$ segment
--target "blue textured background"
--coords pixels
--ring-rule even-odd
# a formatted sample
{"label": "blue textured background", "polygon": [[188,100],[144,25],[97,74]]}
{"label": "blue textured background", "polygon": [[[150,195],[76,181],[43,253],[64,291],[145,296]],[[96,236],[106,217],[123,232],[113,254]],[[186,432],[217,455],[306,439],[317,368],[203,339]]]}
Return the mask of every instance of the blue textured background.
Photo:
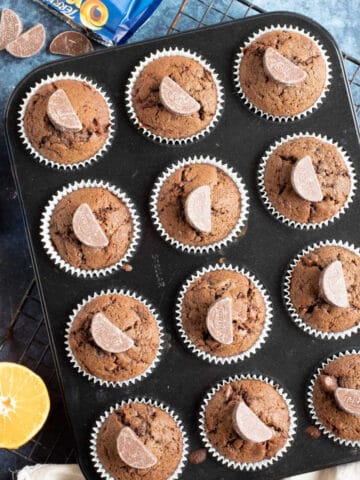
{"label": "blue textured background", "polygon": [[[0,338],[8,321],[13,314],[26,287],[32,277],[32,273],[17,196],[11,177],[4,136],[3,120],[5,107],[8,98],[17,83],[29,72],[37,66],[58,58],[49,54],[45,48],[35,57],[22,60],[13,58],[5,52],[0,52],[0,113],[0,254]],[[332,33],[343,51],[360,59],[360,0],[293,0],[289,1],[279,0],[256,0],[255,4],[268,11],[277,10],[290,10],[305,14],[318,21]],[[209,25],[220,22],[223,17],[222,12],[227,12],[228,16],[239,18],[253,13],[243,4],[229,0],[189,0],[184,12],[191,16],[183,16],[178,23],[178,30],[188,30],[197,26],[197,21],[190,18],[201,19],[203,24]],[[69,29],[67,25],[32,0],[0,0],[0,7],[12,8],[22,17],[25,29],[40,21],[45,25],[47,33],[47,45],[54,36],[60,32]],[[131,42],[139,41],[166,34],[181,4],[181,0],[163,0],[162,4],[148,22],[132,37]],[[352,64],[346,64],[349,78],[354,74],[356,67]],[[352,91],[360,98],[360,86]],[[206,4],[212,4],[214,8],[209,10]],[[360,103],[358,97],[355,102]]]}

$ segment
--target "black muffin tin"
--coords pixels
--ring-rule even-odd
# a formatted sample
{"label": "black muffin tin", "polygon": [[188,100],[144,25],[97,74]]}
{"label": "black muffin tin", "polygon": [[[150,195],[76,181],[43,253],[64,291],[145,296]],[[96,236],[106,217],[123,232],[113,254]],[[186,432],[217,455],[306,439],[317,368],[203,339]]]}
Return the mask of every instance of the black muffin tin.
{"label": "black muffin tin", "polygon": [[[326,31],[307,17],[281,12],[255,16],[221,25],[134,45],[108,49],[79,58],[64,60],[38,68],[21,82],[11,97],[6,114],[6,127],[14,174],[21,197],[33,261],[54,355],[78,449],[80,465],[87,479],[96,480],[98,476],[91,463],[89,451],[90,434],[95,421],[105,409],[116,402],[136,396],[153,398],[169,404],[182,417],[190,439],[190,451],[202,447],[198,426],[199,407],[206,391],[224,378],[234,374],[261,374],[275,379],[288,391],[295,404],[298,421],[296,440],[286,455],[272,466],[259,472],[238,472],[221,465],[209,455],[206,462],[200,465],[187,464],[181,477],[187,480],[274,479],[360,459],[360,450],[339,445],[324,437],[313,441],[304,431],[311,423],[306,405],[306,391],[310,375],[322,360],[333,354],[359,345],[360,333],[344,340],[328,341],[313,338],[294,325],[284,307],[281,292],[282,277],[289,261],[299,250],[312,243],[327,239],[345,240],[360,245],[360,225],[359,220],[360,196],[358,192],[348,211],[330,226],[312,231],[295,230],[274,219],[263,206],[257,190],[256,173],[262,153],[277,139],[292,133],[313,132],[330,137],[343,146],[350,156],[359,179],[359,134],[339,49]],[[40,243],[39,226],[41,214],[50,197],[67,183],[82,179],[103,179],[125,190],[134,201],[141,216],[142,236],[137,252],[132,260],[133,272],[118,271],[111,275],[95,279],[84,279],[71,276],[54,265]],[[198,268],[216,263],[223,256],[227,262],[247,268],[263,283],[270,293],[274,309],[273,325],[268,339],[262,349],[248,359],[230,366],[217,366],[201,360],[188,351],[182,343],[175,326],[174,309],[177,294],[183,282]],[[85,296],[109,288],[124,288],[134,290],[148,299],[160,313],[166,330],[166,347],[159,365],[147,379],[127,388],[104,388],[90,382],[75,371],[66,356],[64,342],[65,326],[72,310]],[[169,164],[193,155],[208,155],[217,157],[232,166],[245,180],[250,196],[250,213],[246,235],[217,253],[206,255],[195,255],[180,252],[167,244],[156,231],[149,214],[149,196],[156,178]],[[130,72],[148,54],[164,47],[182,47],[197,52],[206,58],[219,74],[224,85],[225,108],[217,127],[201,141],[182,146],[166,146],[149,140],[134,128],[127,115],[124,103],[124,91]],[[89,77],[108,92],[115,108],[115,136],[111,147],[101,160],[90,166],[73,171],[61,171],[44,166],[27,153],[19,137],[17,122],[19,106],[25,94],[37,82],[52,73],[73,72]],[[332,68],[331,86],[323,103],[315,112],[300,120],[286,123],[276,123],[257,116],[244,105],[235,90],[232,73],[236,53],[249,35],[264,27],[278,24],[298,26],[314,35],[327,50]]]}

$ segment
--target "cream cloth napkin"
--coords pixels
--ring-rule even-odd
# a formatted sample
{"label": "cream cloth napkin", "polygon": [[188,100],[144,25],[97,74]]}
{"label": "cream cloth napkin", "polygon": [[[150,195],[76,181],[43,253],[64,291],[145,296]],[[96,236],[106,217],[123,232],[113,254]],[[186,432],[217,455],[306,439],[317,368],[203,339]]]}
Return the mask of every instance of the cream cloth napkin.
{"label": "cream cloth napkin", "polygon": [[[26,467],[18,473],[17,480],[85,480],[78,465],[38,465],[31,467]],[[283,480],[360,480],[360,462],[355,463],[314,472],[288,478]]]}

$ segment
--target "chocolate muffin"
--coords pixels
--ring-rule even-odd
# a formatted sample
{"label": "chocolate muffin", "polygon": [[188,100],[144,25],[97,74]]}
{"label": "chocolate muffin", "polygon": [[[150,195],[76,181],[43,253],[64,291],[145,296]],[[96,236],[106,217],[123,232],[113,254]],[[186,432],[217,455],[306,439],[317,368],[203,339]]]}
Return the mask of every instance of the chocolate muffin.
{"label": "chocolate muffin", "polygon": [[[293,117],[303,113],[315,105],[323,94],[327,86],[327,65],[323,54],[318,45],[308,36],[297,31],[277,29],[265,33],[258,36],[242,49],[242,55],[238,75],[241,89],[246,98],[254,107],[268,115],[278,117]],[[264,55],[269,48],[275,59],[271,67],[264,66]],[[281,75],[276,76],[276,68],[280,63],[285,63],[282,67]],[[289,73],[289,68],[293,76],[284,77],[284,72]],[[276,54],[281,54],[280,61]],[[299,75],[302,71],[303,75]]]}
{"label": "chocolate muffin", "polygon": [[[214,393],[205,406],[204,419],[204,429],[207,440],[213,449],[227,461],[235,462],[236,464],[261,462],[275,458],[286,445],[290,437],[290,429],[291,425],[289,409],[285,400],[275,387],[263,381],[255,379],[239,379],[223,385]],[[234,411],[240,403],[247,412],[246,417],[242,414],[239,422],[234,423]],[[252,436],[259,427],[263,430],[262,434],[257,438]],[[252,441],[243,439],[250,436]],[[268,439],[261,441],[261,436]],[[250,429],[245,436],[245,430]],[[270,435],[263,436],[264,432]],[[253,426],[251,434],[251,425]]]}
{"label": "chocolate muffin", "polygon": [[[114,480],[167,480],[172,476],[179,466],[182,460],[183,450],[183,436],[178,424],[170,414],[158,407],[138,402],[130,402],[114,410],[103,423],[97,436],[96,448],[98,458],[104,469]],[[139,469],[130,467],[120,458],[117,446],[117,440],[121,431],[127,427],[132,430],[151,455],[155,456],[156,462],[152,467]]]}
{"label": "chocolate muffin", "polygon": [[[332,219],[342,213],[349,200],[352,184],[351,174],[342,154],[334,144],[312,136],[300,136],[285,141],[272,151],[267,159],[261,183],[261,190],[266,204],[277,211],[279,215],[283,216],[284,221],[308,225],[315,225]],[[296,178],[296,169],[302,168],[299,162],[310,161],[310,166],[305,164],[305,175],[300,170],[300,177]],[[320,189],[320,195],[317,199],[314,195],[314,185],[309,185],[309,179],[315,182]]]}
{"label": "chocolate muffin", "polygon": [[[292,269],[289,284],[289,293],[291,304],[297,315],[304,323],[317,331],[328,333],[335,333],[344,332],[357,326],[360,321],[360,257],[348,248],[336,244],[320,246],[301,256]],[[325,269],[335,262],[341,262],[343,275],[345,283],[346,306],[336,306],[331,298],[327,298],[321,288],[321,283]],[[338,293],[341,287],[336,279],[331,279]]]}
{"label": "chocolate muffin", "polygon": [[[73,319],[68,336],[68,344],[72,354],[81,370],[95,378],[112,382],[119,382],[133,379],[147,372],[157,357],[160,344],[160,333],[157,321],[150,309],[141,301],[126,294],[111,293],[97,296],[84,304]],[[108,342],[109,348],[104,341],[108,339],[112,332],[104,331],[103,323],[101,332],[94,332],[94,317],[100,313],[130,339],[128,345],[123,348],[111,348],[116,342],[116,332]]]}
{"label": "chocolate muffin", "polygon": [[[331,361],[321,370],[314,383],[312,395],[312,403],[317,418],[321,425],[336,438],[354,441],[360,441],[360,418],[359,414],[360,410],[360,354],[349,354],[335,359]],[[349,399],[345,400],[344,393],[349,394],[349,391],[357,396],[357,404],[352,402],[348,404]],[[346,411],[349,406],[353,409],[352,413]]]}
{"label": "chocolate muffin", "polygon": [[[180,55],[172,55],[168,53],[158,58],[150,60],[142,69],[135,80],[131,93],[131,108],[135,113],[138,125],[152,134],[167,139],[186,139],[206,130],[212,123],[217,113],[219,101],[217,87],[212,72],[195,59]],[[196,109],[184,111],[178,110],[176,106],[180,95],[185,95],[187,102],[198,104]],[[175,88],[170,102],[165,101],[161,93],[161,82],[165,79],[170,83],[171,89]],[[184,91],[179,93],[179,87]]]}
{"label": "chocolate muffin", "polygon": [[[111,126],[109,107],[103,95],[87,82],[73,79],[65,79],[51,81],[40,86],[31,96],[26,107],[23,120],[23,125],[27,139],[35,150],[39,154],[47,159],[62,165],[71,165],[90,159],[98,153],[108,140]],[[63,90],[68,98],[74,111],[81,123],[76,131],[61,129],[50,120],[48,113],[48,105],[50,97],[58,90]]]}
{"label": "chocolate muffin", "polygon": [[[198,350],[215,357],[224,358],[235,357],[248,350],[257,342],[264,330],[266,317],[268,313],[262,292],[247,275],[238,271],[219,267],[218,269],[204,273],[193,281],[186,289],[181,304],[181,328],[185,333],[188,341]],[[230,299],[232,306],[227,318],[225,309],[221,312],[217,311],[217,315],[221,315],[221,324],[211,322],[211,310],[215,304],[219,305],[219,299]],[[228,335],[228,339],[224,338],[224,333]],[[225,320],[230,325],[224,325]]]}
{"label": "chocolate muffin", "polygon": [[[126,254],[132,242],[134,231],[134,225],[130,210],[122,200],[105,188],[97,187],[85,187],[76,189],[60,199],[53,211],[50,222],[50,235],[53,246],[57,252],[66,263],[81,270],[103,269],[119,262]],[[90,246],[80,241],[74,232],[74,214],[82,204],[87,204],[93,213],[98,224],[108,240],[108,245],[101,247]]]}
{"label": "chocolate muffin", "polygon": [[[182,246],[199,248],[213,245],[226,239],[230,239],[234,232],[241,229],[240,220],[247,208],[245,195],[244,191],[240,192],[239,187],[226,171],[215,164],[203,162],[195,163],[190,160],[182,164],[172,173],[164,174],[157,183],[160,187],[157,197],[153,195],[153,212],[155,217],[172,242],[180,242]],[[193,193],[204,187],[208,190],[208,200],[202,198],[187,209],[187,203]],[[207,229],[201,226],[207,215],[209,224]]]}

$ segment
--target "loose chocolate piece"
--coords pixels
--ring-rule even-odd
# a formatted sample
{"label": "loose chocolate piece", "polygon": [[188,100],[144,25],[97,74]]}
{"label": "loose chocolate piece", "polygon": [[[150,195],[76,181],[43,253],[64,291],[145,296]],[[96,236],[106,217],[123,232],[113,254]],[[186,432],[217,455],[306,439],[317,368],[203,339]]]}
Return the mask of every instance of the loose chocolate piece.
{"label": "loose chocolate piece", "polygon": [[198,102],[181,87],[174,81],[169,77],[164,77],[160,84],[159,90],[159,94],[160,100],[163,106],[170,112],[176,115],[180,115],[187,116],[191,115],[199,111],[201,106]]}
{"label": "loose chocolate piece", "polygon": [[0,51],[6,48],[7,45],[14,40],[21,34],[22,30],[22,23],[20,18],[15,12],[10,9],[5,8],[1,10],[0,33]]}
{"label": "loose chocolate piece", "polygon": [[302,158],[298,160],[295,164],[292,169],[291,176],[291,183],[293,188],[298,195],[305,200],[311,202],[319,202],[323,200],[323,196],[319,182],[310,156],[307,155]]}
{"label": "loose chocolate piece", "polygon": [[88,204],[82,203],[76,210],[73,216],[72,223],[74,233],[80,242],[87,246],[97,248],[106,247],[109,243],[109,241]]}
{"label": "loose chocolate piece", "polygon": [[265,442],[271,439],[273,434],[272,429],[268,427],[265,423],[261,421],[257,415],[247,406],[245,402],[241,401],[234,407],[232,420],[233,422],[233,428],[240,437],[249,442],[258,443]]}
{"label": "loose chocolate piece", "polygon": [[209,307],[206,318],[206,325],[209,332],[213,339],[222,344],[228,345],[233,342],[233,335],[232,312],[232,299],[228,297],[224,297],[226,298],[221,298],[216,301]]}
{"label": "loose chocolate piece", "polygon": [[130,427],[123,427],[117,438],[117,447],[118,455],[125,464],[134,469],[145,469],[153,467],[157,463],[157,459],[155,455],[147,449],[147,448],[139,439]]}
{"label": "loose chocolate piece", "polygon": [[291,86],[296,85],[302,82],[307,78],[307,72],[300,68],[272,47],[268,47],[265,51],[263,58],[263,65],[266,75],[276,82],[280,83],[287,86]]}
{"label": "loose chocolate piece", "polygon": [[324,375],[320,375],[319,378],[321,384],[324,391],[328,393],[333,393],[337,390],[338,385],[336,377],[332,376]]}
{"label": "loose chocolate piece", "polygon": [[348,297],[344,275],[342,265],[340,261],[336,260],[325,267],[321,273],[319,281],[319,285],[320,293],[326,302],[331,305],[336,306],[341,308],[345,308],[349,307]]}
{"label": "loose chocolate piece", "polygon": [[94,50],[93,46],[91,42],[86,36],[79,32],[73,31],[66,31],[57,35],[51,42],[49,47],[49,51],[53,54],[57,55],[76,56],[88,53]]}
{"label": "loose chocolate piece", "polygon": [[134,346],[134,341],[120,329],[113,324],[103,313],[99,312],[94,315],[91,322],[91,334],[96,344],[104,351],[112,353],[121,353],[128,350]]}
{"label": "loose chocolate piece", "polygon": [[360,417],[360,390],[347,388],[338,388],[335,392],[335,399],[339,407],[345,412],[356,417]]}
{"label": "loose chocolate piece", "polygon": [[38,24],[33,27],[8,44],[6,47],[7,52],[16,57],[21,58],[27,58],[33,56],[39,52],[42,48],[45,42],[45,38],[46,36],[44,27],[42,24]]}
{"label": "loose chocolate piece", "polygon": [[321,432],[319,428],[315,426],[311,425],[312,426],[307,427],[305,431],[305,432],[310,438],[315,439],[319,439],[321,436]]}
{"label": "loose chocolate piece", "polygon": [[207,185],[203,185],[192,190],[185,200],[185,217],[188,223],[194,228],[200,232],[205,233],[211,233],[211,188]]}
{"label": "loose chocolate piece", "polygon": [[78,132],[82,130],[82,124],[73,107],[65,91],[61,89],[58,89],[49,97],[47,107],[47,114],[51,122],[55,127],[61,131]]}
{"label": "loose chocolate piece", "polygon": [[202,463],[206,460],[207,454],[207,453],[206,449],[200,449],[190,453],[189,458],[190,463],[197,465]]}

